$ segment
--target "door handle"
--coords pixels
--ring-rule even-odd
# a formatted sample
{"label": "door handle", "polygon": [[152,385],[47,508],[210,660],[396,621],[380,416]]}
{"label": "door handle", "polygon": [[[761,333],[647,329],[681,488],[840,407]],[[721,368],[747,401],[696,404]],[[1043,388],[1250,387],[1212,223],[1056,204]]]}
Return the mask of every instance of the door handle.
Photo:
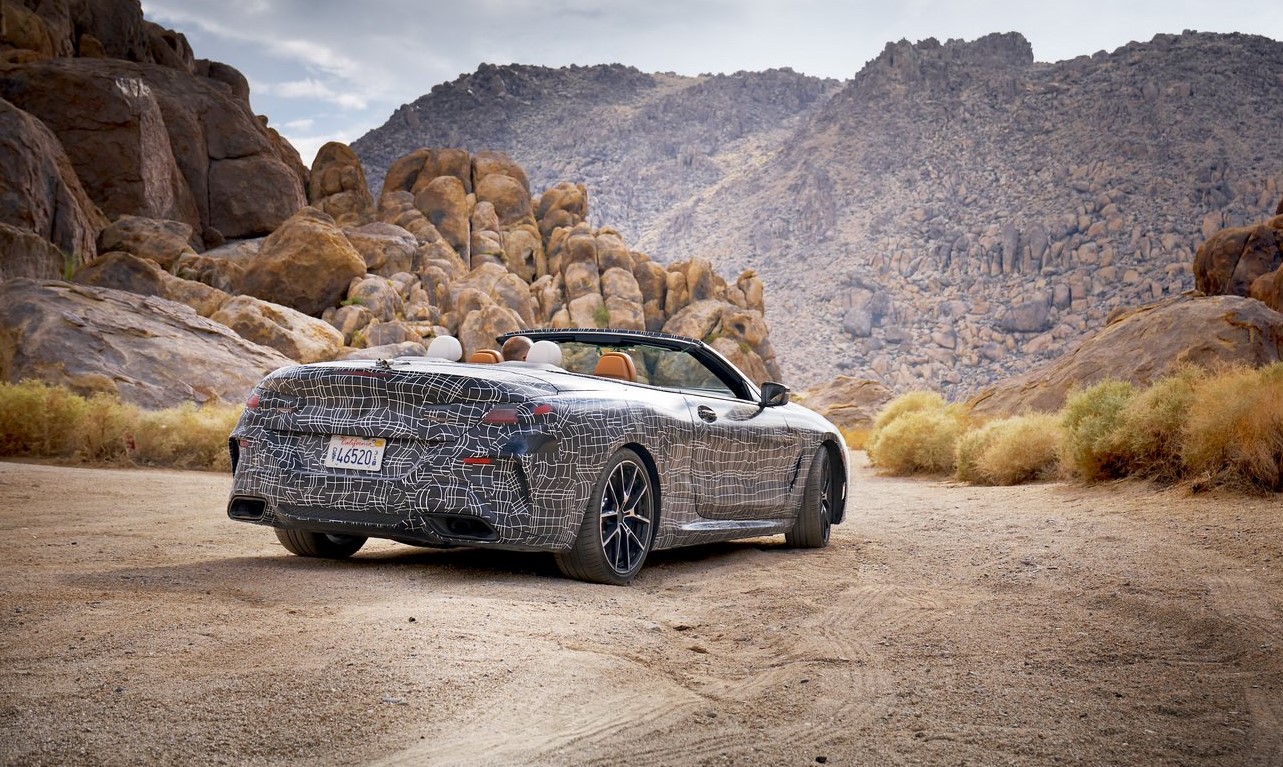
{"label": "door handle", "polygon": [[701,404],[697,409],[697,413],[701,420],[711,423],[717,420],[717,415],[714,410]]}

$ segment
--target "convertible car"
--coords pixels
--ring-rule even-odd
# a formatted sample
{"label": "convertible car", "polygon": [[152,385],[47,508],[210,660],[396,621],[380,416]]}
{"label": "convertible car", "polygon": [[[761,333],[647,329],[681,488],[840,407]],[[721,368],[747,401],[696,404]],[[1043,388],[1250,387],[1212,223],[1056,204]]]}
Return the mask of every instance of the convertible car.
{"label": "convertible car", "polygon": [[536,330],[522,333],[534,342],[525,361],[500,361],[497,355],[478,353],[461,362],[457,339],[436,338],[425,357],[318,363],[284,368],[266,376],[255,388],[229,441],[234,479],[227,514],[234,520],[272,526],[286,550],[305,557],[350,557],[371,537],[430,547],[466,546],[553,553],[563,575],[591,582],[623,585],[632,581],[652,550],[782,533],[790,547],[820,548],[844,515],[848,474],[844,443],[834,424],[790,400],[788,388],[775,382],[757,386],[713,348],[697,340],[656,333],[612,330]]}

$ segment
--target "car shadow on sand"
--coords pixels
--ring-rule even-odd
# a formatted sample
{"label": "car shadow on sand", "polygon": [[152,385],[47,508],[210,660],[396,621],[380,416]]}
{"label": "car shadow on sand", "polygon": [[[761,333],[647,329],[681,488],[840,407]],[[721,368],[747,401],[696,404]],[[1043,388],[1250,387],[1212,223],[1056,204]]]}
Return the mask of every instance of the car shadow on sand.
{"label": "car shadow on sand", "polygon": [[[207,559],[188,563],[135,567],[120,567],[98,572],[64,575],[66,584],[93,590],[142,592],[206,593],[215,590],[273,602],[271,595],[280,593],[282,602],[290,601],[290,593],[300,585],[300,576],[305,576],[308,589],[324,588],[326,584],[352,586],[349,574],[367,571],[381,587],[394,580],[439,586],[463,583],[491,582],[509,584],[525,581],[541,585],[552,580],[570,582],[561,575],[551,554],[540,552],[517,552],[472,548],[426,549],[377,541],[348,559],[336,560],[295,556],[285,552]],[[651,552],[637,580],[656,585],[669,578],[685,578],[695,574],[716,577],[718,569],[734,570],[760,554],[787,550],[781,539],[758,538]]]}

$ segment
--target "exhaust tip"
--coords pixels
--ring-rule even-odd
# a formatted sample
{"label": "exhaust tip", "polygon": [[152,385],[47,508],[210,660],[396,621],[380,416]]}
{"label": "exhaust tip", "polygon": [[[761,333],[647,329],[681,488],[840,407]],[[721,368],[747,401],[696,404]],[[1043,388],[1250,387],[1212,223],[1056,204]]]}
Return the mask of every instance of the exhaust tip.
{"label": "exhaust tip", "polygon": [[230,502],[228,508],[228,516],[236,520],[257,522],[262,520],[265,513],[266,502],[262,499],[245,497],[234,497]]}

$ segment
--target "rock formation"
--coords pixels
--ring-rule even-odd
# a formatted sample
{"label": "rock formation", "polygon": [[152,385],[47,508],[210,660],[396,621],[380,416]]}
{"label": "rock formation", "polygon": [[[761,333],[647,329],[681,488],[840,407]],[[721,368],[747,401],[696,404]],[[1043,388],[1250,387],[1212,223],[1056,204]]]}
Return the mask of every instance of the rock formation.
{"label": "rock formation", "polygon": [[259,377],[293,361],[266,347],[247,341],[221,324],[200,317],[188,307],[155,297],[111,289],[21,278],[0,283],[0,380],[11,381],[32,377],[85,394],[106,393],[147,408],[161,408],[185,402],[243,402]]}
{"label": "rock formation", "polygon": [[[36,118],[56,136],[88,199],[108,218],[125,215],[180,221],[192,227],[200,243],[268,234],[305,203],[306,173],[296,153],[251,112],[245,78],[229,66],[194,58],[183,36],[145,21],[138,0],[104,0],[88,3],[55,0],[36,4],[34,11],[6,2],[4,32],[0,34],[0,96],[7,103],[0,113],[14,107]],[[0,143],[0,165],[13,152]],[[87,251],[76,246],[65,251],[82,259]],[[95,213],[85,210],[80,215],[91,220]]]}
{"label": "rock formation", "polygon": [[1283,309],[1283,233],[1283,215],[1277,215],[1262,223],[1251,226],[1225,228],[1214,233],[1197,249],[1193,265],[1196,289],[1208,295],[1227,295],[1250,296],[1262,301],[1276,311]]}
{"label": "rock formation", "polygon": [[416,148],[391,164],[378,199],[371,194],[361,162],[348,146],[326,144],[309,172],[291,148],[249,112],[248,84],[232,67],[195,59],[183,36],[145,22],[135,0],[104,0],[91,4],[53,0],[33,7],[4,4],[0,48],[0,283],[9,302],[0,318],[0,381],[36,377],[88,394],[104,390],[148,407],[217,399],[240,400],[252,381],[276,365],[359,356],[423,354],[426,341],[444,333],[458,335],[466,351],[494,347],[497,334],[546,325],[673,329],[703,337],[761,381],[780,374],[766,331],[761,282],[748,271],[730,285],[703,259],[662,267],[628,248],[618,230],[590,225],[585,186],[558,181],[543,195],[532,192],[527,172],[503,152]]}
{"label": "rock formation", "polygon": [[1187,364],[1208,368],[1234,363],[1257,367],[1283,360],[1283,315],[1253,299],[1234,296],[1203,296],[1193,294],[1176,296],[1121,314],[1060,358],[983,390],[968,402],[974,416],[989,417],[1018,414],[1025,411],[1055,412],[1060,409],[1072,388],[1086,386],[1111,377],[1145,386]]}

